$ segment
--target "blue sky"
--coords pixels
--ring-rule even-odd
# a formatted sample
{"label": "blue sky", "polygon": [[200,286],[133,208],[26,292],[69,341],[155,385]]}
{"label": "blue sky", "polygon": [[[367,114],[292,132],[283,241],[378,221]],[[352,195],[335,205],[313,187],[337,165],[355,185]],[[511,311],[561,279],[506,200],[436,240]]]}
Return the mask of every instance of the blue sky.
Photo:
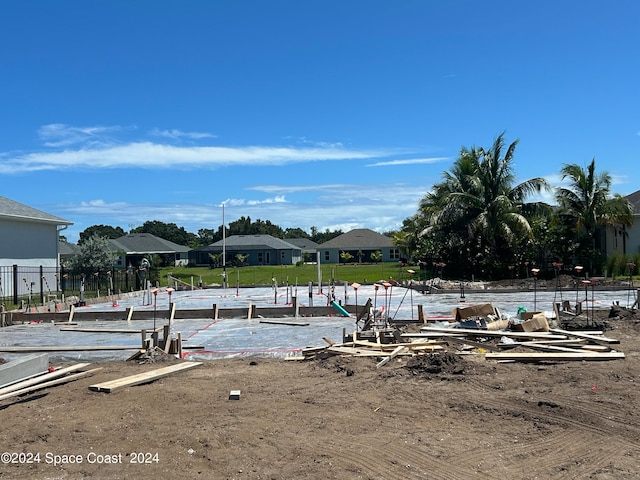
{"label": "blue sky", "polygon": [[382,232],[400,228],[402,220],[416,213],[418,202],[456,158],[462,146],[488,146],[504,130],[507,143],[519,139],[514,169],[519,181],[542,175],[557,186],[562,163],[586,165],[595,157],[597,169],[609,171],[614,180],[613,192],[625,195],[640,189],[640,64],[638,60],[640,3],[632,1],[607,2],[586,0],[521,2],[488,0],[410,1],[147,0],[41,1],[6,0],[0,3],[0,195],[75,222],[64,232],[70,241],[77,241],[79,233],[91,225],[121,226],[126,232],[152,219],[176,224],[195,234],[200,228],[219,228],[224,202],[226,223],[244,216],[288,227],[335,229],[369,228]]}

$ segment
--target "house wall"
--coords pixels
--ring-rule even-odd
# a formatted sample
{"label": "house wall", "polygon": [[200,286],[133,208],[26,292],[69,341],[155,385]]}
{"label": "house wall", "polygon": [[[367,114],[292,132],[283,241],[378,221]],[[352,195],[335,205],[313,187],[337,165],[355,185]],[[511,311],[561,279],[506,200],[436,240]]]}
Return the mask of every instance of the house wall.
{"label": "house wall", "polygon": [[632,226],[627,228],[626,230],[628,234],[627,241],[627,254],[633,255],[634,254],[640,254],[640,215],[634,215],[634,222]]}
{"label": "house wall", "polygon": [[628,255],[640,254],[640,215],[635,215],[633,225],[624,229],[620,226],[607,226],[601,233],[600,239],[604,242],[603,248],[607,257],[617,253]]}
{"label": "house wall", "polygon": [[[235,263],[237,254],[247,255],[245,264],[249,266],[272,265],[292,265],[302,260],[302,255],[301,250],[297,250],[285,249],[281,250],[265,248],[261,249],[249,250],[237,249],[233,247],[227,247],[225,254],[225,261],[226,265],[231,265]],[[215,254],[221,254],[222,250],[216,250],[201,252],[192,251],[189,255],[189,262],[193,265],[209,265],[208,253]]]}
{"label": "house wall", "polygon": [[351,262],[359,262],[358,253],[360,250],[362,253],[362,262],[372,262],[371,255],[375,252],[379,250],[382,254],[381,262],[398,262],[400,258],[398,249],[391,247],[383,247],[371,249],[336,249],[332,248],[328,249],[320,247],[317,251],[320,252],[320,262],[324,264],[331,263],[343,263],[343,262],[339,255],[344,251],[348,251],[353,257]]}
{"label": "house wall", "polygon": [[10,265],[56,267],[58,258],[58,227],[54,224],[16,221],[1,219],[0,224],[0,265]]}
{"label": "house wall", "polygon": [[615,254],[625,254],[625,247],[628,246],[628,239],[625,239],[625,230],[620,226],[608,226],[602,233],[602,241],[604,241],[604,248],[607,256]]}

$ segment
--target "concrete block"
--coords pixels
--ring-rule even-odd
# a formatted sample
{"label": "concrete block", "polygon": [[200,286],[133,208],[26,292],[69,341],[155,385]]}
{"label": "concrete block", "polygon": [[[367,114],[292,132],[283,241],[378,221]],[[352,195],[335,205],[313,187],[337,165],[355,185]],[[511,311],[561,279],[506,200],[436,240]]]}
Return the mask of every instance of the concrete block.
{"label": "concrete block", "polygon": [[46,352],[45,354],[33,354],[27,355],[19,359],[0,365],[0,387],[2,387],[46,373],[49,367],[49,356]]}

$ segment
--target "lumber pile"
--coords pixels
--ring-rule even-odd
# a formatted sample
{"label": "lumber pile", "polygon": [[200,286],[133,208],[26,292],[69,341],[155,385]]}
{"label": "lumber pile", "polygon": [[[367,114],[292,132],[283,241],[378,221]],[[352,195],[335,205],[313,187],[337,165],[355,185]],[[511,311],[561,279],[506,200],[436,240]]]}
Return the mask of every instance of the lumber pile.
{"label": "lumber pile", "polygon": [[455,343],[474,347],[478,353],[484,353],[486,360],[493,360],[513,362],[533,362],[548,361],[552,362],[567,361],[599,361],[619,359],[625,359],[624,353],[614,350],[612,345],[620,344],[619,340],[604,336],[602,332],[577,332],[551,328],[547,331],[529,332],[524,331],[502,330],[493,331],[478,329],[423,327],[420,333],[414,334],[402,334],[407,338],[413,338],[428,334],[433,339],[433,334],[439,333],[447,343]]}
{"label": "lumber pile", "polygon": [[325,338],[324,339],[328,346],[306,348],[302,350],[302,359],[314,357],[320,354],[324,356],[332,356],[336,355],[345,356],[376,357],[382,358],[376,366],[381,367],[394,358],[401,356],[408,356],[429,354],[443,350],[442,340],[422,339],[407,340],[393,343],[387,341],[385,336],[380,334],[376,335],[376,342],[361,336],[362,332],[355,331],[353,334],[343,339],[342,343],[337,343]]}
{"label": "lumber pile", "polygon": [[530,362],[605,361],[625,358],[624,353],[614,350],[613,345],[620,344],[619,340],[605,336],[602,331],[570,331],[550,327],[549,322],[543,313],[530,313],[517,322],[506,321],[489,303],[467,308],[456,308],[452,316],[457,321],[447,326],[423,326],[419,331],[401,333],[399,329],[374,329],[356,332],[349,336],[343,334],[343,343],[336,343],[326,338],[327,346],[302,349],[302,359],[319,356],[323,358],[333,355],[379,357],[378,367],[382,367],[394,358],[439,353],[472,354],[483,355],[485,359],[503,362]]}
{"label": "lumber pile", "polygon": [[46,373],[28,377],[10,384],[0,386],[0,400],[23,395],[39,390],[66,383],[92,374],[101,368],[85,370],[91,363],[77,363],[66,367],[57,369],[52,368]]}

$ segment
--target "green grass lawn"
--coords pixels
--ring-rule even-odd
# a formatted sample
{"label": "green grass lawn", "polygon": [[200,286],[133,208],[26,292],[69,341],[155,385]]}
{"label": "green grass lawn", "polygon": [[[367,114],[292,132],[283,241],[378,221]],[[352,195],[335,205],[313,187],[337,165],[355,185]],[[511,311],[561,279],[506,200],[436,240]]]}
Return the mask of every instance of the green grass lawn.
{"label": "green grass lawn", "polygon": [[[318,266],[314,264],[306,264],[298,266],[265,266],[227,267],[226,272],[229,286],[257,286],[272,285],[274,279],[280,285],[305,285],[312,281],[315,285],[318,281]],[[415,270],[414,280],[420,279],[420,272],[417,267],[401,267],[396,263],[361,264],[353,263],[346,264],[326,264],[320,266],[320,273],[323,284],[333,281],[337,283],[351,283],[355,282],[365,284],[393,280],[400,282],[410,277],[408,269]],[[205,267],[201,268],[180,267],[161,268],[160,286],[168,286],[167,275],[171,275],[186,283],[197,285],[200,281],[205,285],[221,284],[223,268],[210,269]]]}

